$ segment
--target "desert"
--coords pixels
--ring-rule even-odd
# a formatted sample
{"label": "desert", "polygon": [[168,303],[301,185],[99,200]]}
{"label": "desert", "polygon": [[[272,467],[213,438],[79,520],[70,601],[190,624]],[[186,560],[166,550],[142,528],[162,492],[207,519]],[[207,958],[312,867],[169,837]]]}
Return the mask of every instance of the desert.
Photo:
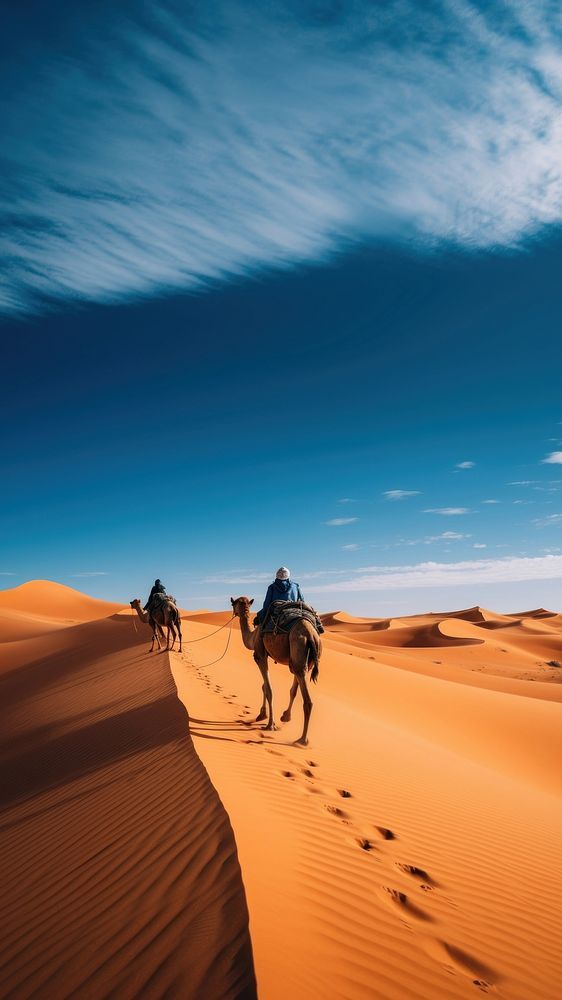
{"label": "desert", "polygon": [[[229,612],[182,611],[183,652],[149,652],[150,631],[125,604],[102,602],[58,583],[35,581],[0,592],[2,684],[2,993],[10,997],[136,997],[389,998],[462,998],[484,994],[518,1000],[555,1000],[560,994],[562,963],[556,929],[562,915],[562,834],[561,617],[542,608],[502,615],[477,607],[447,613],[368,619],[337,612],[323,615],[324,643],[308,747],[294,745],[302,727],[302,703],[296,700],[291,721],[270,733],[254,720],[261,700],[260,675]],[[277,724],[292,682],[286,665],[270,666]]]}

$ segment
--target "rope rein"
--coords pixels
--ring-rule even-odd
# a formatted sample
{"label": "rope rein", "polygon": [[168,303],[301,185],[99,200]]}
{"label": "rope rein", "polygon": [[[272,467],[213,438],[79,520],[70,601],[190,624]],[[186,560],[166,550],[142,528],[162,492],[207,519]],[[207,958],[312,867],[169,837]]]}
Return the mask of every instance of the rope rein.
{"label": "rope rein", "polygon": [[232,630],[230,630],[228,634],[227,641],[225,648],[222,654],[217,658],[205,664],[198,664],[199,667],[204,669],[219,662],[226,656],[229,646],[232,634]]}
{"label": "rope rein", "polygon": [[[224,629],[227,628],[237,615],[233,614],[229,621],[220,626],[218,629],[209,634],[196,639],[189,640],[189,644],[201,641],[209,638],[217,634]],[[203,668],[213,665],[221,660],[225,657],[229,647],[233,630],[230,630],[228,634],[227,642],[223,653],[217,658],[206,664],[200,665]],[[135,632],[138,632],[138,628],[136,620],[136,614],[132,618],[133,628]]]}
{"label": "rope rein", "polygon": [[234,619],[237,616],[233,615],[229,621],[225,623],[213,632],[200,638],[196,639],[189,640],[190,644],[197,642],[202,641],[211,637],[215,635],[223,629],[227,627]]}

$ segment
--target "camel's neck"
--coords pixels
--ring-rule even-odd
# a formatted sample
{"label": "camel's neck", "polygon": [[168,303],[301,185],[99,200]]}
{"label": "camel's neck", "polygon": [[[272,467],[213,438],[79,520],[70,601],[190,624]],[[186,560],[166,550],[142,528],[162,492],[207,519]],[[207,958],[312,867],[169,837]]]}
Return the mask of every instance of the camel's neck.
{"label": "camel's neck", "polygon": [[148,613],[143,610],[140,605],[134,605],[134,609],[135,609],[139,617],[142,622],[147,623],[149,619]]}
{"label": "camel's neck", "polygon": [[240,615],[240,624],[243,641],[246,648],[253,650],[254,648],[254,641],[257,630],[251,629],[249,621],[249,613]]}

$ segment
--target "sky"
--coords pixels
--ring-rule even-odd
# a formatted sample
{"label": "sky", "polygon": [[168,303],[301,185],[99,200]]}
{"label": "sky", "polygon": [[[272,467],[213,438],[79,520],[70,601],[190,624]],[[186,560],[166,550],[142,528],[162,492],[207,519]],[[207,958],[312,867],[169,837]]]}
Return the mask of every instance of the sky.
{"label": "sky", "polygon": [[272,2],[260,6],[236,1],[53,5],[37,0],[2,13],[0,300],[2,481],[0,489],[0,588],[37,578],[56,580],[97,596],[125,601],[145,594],[157,575],[186,607],[224,608],[241,592],[260,599],[279,564],[286,565],[316,608],[382,616],[483,605],[501,611],[560,606],[562,586],[562,435],[561,368],[562,142],[562,15],[551,3]]}

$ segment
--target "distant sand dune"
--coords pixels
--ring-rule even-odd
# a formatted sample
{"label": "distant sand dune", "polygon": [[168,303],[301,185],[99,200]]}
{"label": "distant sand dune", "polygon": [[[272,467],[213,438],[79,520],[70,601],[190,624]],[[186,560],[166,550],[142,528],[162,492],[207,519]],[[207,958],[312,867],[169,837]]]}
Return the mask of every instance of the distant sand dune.
{"label": "distant sand dune", "polygon": [[63,585],[49,581],[38,580],[29,582],[9,590],[0,591],[0,607],[4,609],[12,609],[32,616],[39,615],[70,622],[96,620],[117,612],[125,605],[95,599]]}

